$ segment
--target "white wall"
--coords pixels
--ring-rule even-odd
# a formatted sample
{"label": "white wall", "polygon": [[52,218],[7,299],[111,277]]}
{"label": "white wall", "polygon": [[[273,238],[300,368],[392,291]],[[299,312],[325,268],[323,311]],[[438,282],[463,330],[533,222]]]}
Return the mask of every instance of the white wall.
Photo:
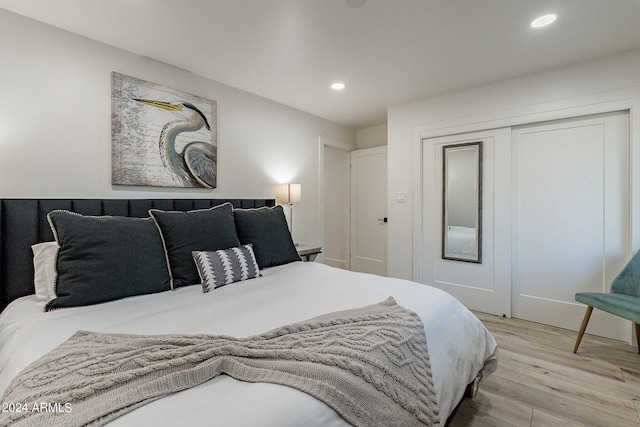
{"label": "white wall", "polygon": [[[204,78],[178,68],[93,41],[0,9],[0,64],[0,198],[68,198],[274,198],[278,181],[302,183],[302,202],[296,205],[296,241],[318,244],[322,241],[318,202],[319,198],[318,137],[322,136],[343,142],[355,148],[355,131],[308,114]],[[218,188],[214,190],[111,186],[111,71],[118,72],[216,100],[218,109]]]}
{"label": "white wall", "polygon": [[[391,108],[388,111],[389,214],[388,276],[413,279],[418,268],[414,264],[416,212],[419,212],[416,202],[420,197],[420,159],[416,156],[416,146],[419,146],[420,135],[429,130],[431,137],[518,124],[518,114],[536,115],[545,121],[545,109],[573,108],[588,96],[597,101],[628,99],[624,102],[610,102],[635,111],[632,115],[632,147],[640,145],[637,120],[633,121],[633,116],[640,110],[637,93],[640,86],[640,50],[565,67]],[[407,203],[395,203],[396,192],[407,192]],[[634,195],[640,187],[640,173],[634,171]],[[636,196],[632,212],[640,212]],[[638,227],[635,227],[634,243],[638,241]],[[635,163],[638,149],[634,151]]]}
{"label": "white wall", "polygon": [[357,149],[364,149],[376,147],[383,146],[387,145],[387,125],[381,125],[358,129],[356,135],[356,141]]}

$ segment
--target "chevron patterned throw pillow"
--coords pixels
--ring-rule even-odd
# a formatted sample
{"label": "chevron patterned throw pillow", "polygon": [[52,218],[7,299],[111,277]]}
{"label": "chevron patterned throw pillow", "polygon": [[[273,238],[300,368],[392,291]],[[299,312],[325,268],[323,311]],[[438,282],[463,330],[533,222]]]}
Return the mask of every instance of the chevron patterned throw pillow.
{"label": "chevron patterned throw pillow", "polygon": [[193,251],[192,255],[196,264],[198,272],[200,276],[203,288],[203,292],[207,292],[221,286],[239,281],[260,277],[260,273],[251,244],[241,246],[223,250],[209,251]]}

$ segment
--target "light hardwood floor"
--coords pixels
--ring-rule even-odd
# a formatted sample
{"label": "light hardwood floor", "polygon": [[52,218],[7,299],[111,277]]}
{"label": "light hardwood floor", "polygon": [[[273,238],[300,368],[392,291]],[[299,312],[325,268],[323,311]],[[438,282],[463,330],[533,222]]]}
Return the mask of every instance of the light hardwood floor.
{"label": "light hardwood floor", "polygon": [[634,347],[621,342],[585,334],[577,354],[572,354],[577,332],[516,319],[507,319],[482,313],[475,313],[496,338],[499,348],[498,370],[483,380],[477,396],[472,399],[465,399],[450,427],[483,426],[523,426],[540,427],[563,426],[635,426],[640,427],[640,355]]}

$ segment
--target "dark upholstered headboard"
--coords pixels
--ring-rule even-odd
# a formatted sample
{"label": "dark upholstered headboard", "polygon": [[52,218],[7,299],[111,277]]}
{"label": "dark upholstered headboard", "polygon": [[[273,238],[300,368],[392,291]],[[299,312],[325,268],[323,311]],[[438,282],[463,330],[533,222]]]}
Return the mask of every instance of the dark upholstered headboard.
{"label": "dark upholstered headboard", "polygon": [[87,215],[104,215],[138,217],[148,217],[148,209],[177,210],[182,211],[207,208],[230,202],[237,208],[255,208],[265,206],[275,206],[274,199],[237,199],[233,200],[213,199],[1,199],[0,204],[0,312],[16,298],[34,293],[32,252],[31,245],[42,242],[55,240],[45,216],[52,210],[63,209]]}

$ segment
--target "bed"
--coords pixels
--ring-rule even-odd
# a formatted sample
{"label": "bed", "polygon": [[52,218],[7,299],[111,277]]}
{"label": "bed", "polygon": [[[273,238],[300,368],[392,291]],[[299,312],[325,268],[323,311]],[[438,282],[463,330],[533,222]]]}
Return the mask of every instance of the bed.
{"label": "bed", "polygon": [[[438,289],[409,281],[341,270],[313,262],[303,262],[280,248],[274,253],[264,242],[277,242],[282,236],[262,236],[266,227],[253,222],[258,215],[275,223],[267,229],[287,228],[282,213],[271,199],[229,200],[180,199],[172,200],[62,200],[6,199],[0,201],[0,332],[0,396],[21,371],[66,342],[79,330],[108,334],[156,336],[201,334],[230,337],[250,337],[332,313],[379,305],[390,297],[402,308],[418,315],[424,330],[438,415],[433,425],[445,425],[477,379],[495,370],[497,362],[497,343],[475,316],[450,295]],[[34,269],[32,244],[54,241],[53,227],[61,243],[57,263],[59,275],[64,275],[65,234],[81,233],[82,226],[63,227],[66,221],[76,221],[75,217],[60,212],[60,218],[47,220],[47,214],[59,210],[78,212],[94,223],[104,218],[146,218],[152,211],[162,242],[172,290],[156,289],[141,295],[122,294],[117,298],[78,305],[77,295],[57,296],[57,303],[44,301],[34,294]],[[352,426],[340,410],[306,392],[276,383],[240,381],[228,375],[217,375],[209,381],[145,404],[110,420],[109,426],[158,425],[311,426]],[[181,283],[177,271],[172,275],[171,248],[166,241],[172,228],[162,226],[186,215],[223,211],[221,206],[232,207],[241,243],[247,239],[258,270],[250,280],[235,280],[223,286]],[[48,402],[59,420],[65,420],[65,410],[74,411],[63,402]],[[3,402],[0,423],[13,415],[16,402]],[[202,283],[209,281],[199,259],[193,254]],[[180,228],[179,239],[189,234]]]}

